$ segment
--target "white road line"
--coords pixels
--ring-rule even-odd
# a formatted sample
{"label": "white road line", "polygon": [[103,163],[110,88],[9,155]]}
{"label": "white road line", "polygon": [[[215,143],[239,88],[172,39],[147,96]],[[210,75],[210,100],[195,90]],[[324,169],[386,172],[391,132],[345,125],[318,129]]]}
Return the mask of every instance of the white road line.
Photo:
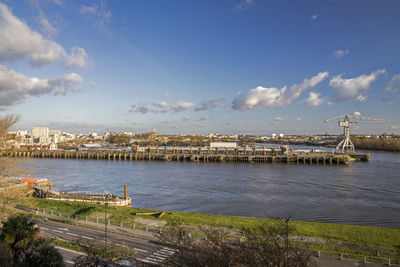
{"label": "white road line", "polygon": [[64,262],[71,264],[75,264],[75,262],[67,260]]}
{"label": "white road line", "polygon": [[81,255],[85,255],[87,254],[77,251],[73,250],[58,246],[55,246],[55,248],[66,251],[77,254]]}
{"label": "white road line", "polygon": [[162,260],[165,260],[167,258],[165,256],[155,253],[151,256]]}
{"label": "white road line", "polygon": [[83,236],[80,237],[87,239],[92,240],[93,238],[81,235]]}
{"label": "white road line", "polygon": [[52,229],[51,230],[51,231],[60,233],[64,233],[63,232],[58,230]]}
{"label": "white road line", "polygon": [[57,228],[60,230],[65,231],[69,231],[69,229],[67,228]]}
{"label": "white road line", "polygon": [[147,252],[149,251],[137,248],[132,248],[135,250],[143,252]]}
{"label": "white road line", "polygon": [[50,230],[48,228],[44,227],[39,227],[44,230]]}
{"label": "white road line", "polygon": [[143,262],[154,264],[154,263],[158,264],[158,262],[156,261],[144,259],[140,260]]}
{"label": "white road line", "polygon": [[162,262],[165,261],[157,258],[155,258],[151,256],[147,257],[146,260],[149,260],[158,262]]}
{"label": "white road line", "polygon": [[75,236],[79,236],[77,234],[69,233],[65,233],[68,235]]}

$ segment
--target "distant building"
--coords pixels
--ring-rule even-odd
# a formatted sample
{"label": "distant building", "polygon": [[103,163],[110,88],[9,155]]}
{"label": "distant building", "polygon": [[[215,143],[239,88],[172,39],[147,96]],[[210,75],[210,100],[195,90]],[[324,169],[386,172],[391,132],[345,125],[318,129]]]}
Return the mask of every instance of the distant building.
{"label": "distant building", "polygon": [[51,142],[56,144],[61,142],[61,131],[59,130],[50,130],[49,133]]}
{"label": "distant building", "polygon": [[79,150],[100,150],[104,149],[102,145],[100,144],[95,143],[91,144],[83,144],[79,146]]}
{"label": "distant building", "polygon": [[32,137],[34,138],[43,137],[47,137],[45,138],[49,137],[49,129],[46,127],[33,127],[32,130]]}
{"label": "distant building", "polygon": [[210,142],[210,147],[213,148],[237,148],[237,143],[235,142]]}

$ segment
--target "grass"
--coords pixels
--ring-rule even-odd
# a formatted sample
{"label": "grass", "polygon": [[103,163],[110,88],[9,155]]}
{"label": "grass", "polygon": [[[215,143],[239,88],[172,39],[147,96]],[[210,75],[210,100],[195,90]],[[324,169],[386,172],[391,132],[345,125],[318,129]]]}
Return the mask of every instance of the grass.
{"label": "grass", "polygon": [[[308,222],[294,221],[290,223],[293,230],[292,235],[323,238],[330,242],[344,242],[395,249],[400,249],[400,229],[349,225]],[[234,229],[251,228],[255,228],[260,225],[270,224],[273,220],[269,219],[216,215],[167,211],[165,216],[161,218],[150,215],[135,215],[136,213],[145,212],[154,212],[158,210],[123,207],[107,207],[108,218],[112,224],[120,225],[121,221],[124,225],[133,225],[135,217],[145,218],[155,220],[167,220],[179,218],[185,225],[196,226],[207,225],[232,228]],[[61,212],[62,216],[76,216],[81,219],[87,217],[92,220],[100,215],[99,222],[104,222],[104,212],[105,206],[68,202],[63,202],[32,198],[24,199],[9,199],[9,202],[33,209],[38,208],[42,211],[44,209],[48,211],[53,210],[53,213],[57,215]]]}

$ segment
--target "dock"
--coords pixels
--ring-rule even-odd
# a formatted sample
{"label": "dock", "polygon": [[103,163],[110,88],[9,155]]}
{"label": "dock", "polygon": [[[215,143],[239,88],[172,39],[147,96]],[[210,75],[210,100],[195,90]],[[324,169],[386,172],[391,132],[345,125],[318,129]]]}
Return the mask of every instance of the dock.
{"label": "dock", "polygon": [[355,161],[370,161],[370,154],[351,154],[324,152],[301,152],[283,151],[279,149],[261,148],[246,148],[224,149],[199,147],[148,147],[143,149],[131,152],[117,151],[94,151],[62,150],[40,151],[20,150],[8,151],[6,155],[10,157],[27,158],[85,159],[90,160],[100,160],[145,161],[164,161],[187,162],[197,162],[248,163],[273,163],[323,165],[339,165],[348,164]]}

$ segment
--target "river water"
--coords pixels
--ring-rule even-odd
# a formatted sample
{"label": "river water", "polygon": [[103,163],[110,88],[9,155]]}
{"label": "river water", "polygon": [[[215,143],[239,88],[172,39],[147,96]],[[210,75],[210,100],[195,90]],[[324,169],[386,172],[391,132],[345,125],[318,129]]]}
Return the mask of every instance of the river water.
{"label": "river water", "polygon": [[136,207],[191,212],[271,218],[284,218],[291,217],[296,220],[380,226],[400,228],[400,153],[378,152],[371,152],[371,162],[354,162],[347,166],[266,164],[228,163],[203,163],[181,162],[86,160],[63,159],[36,159],[23,161],[26,175],[51,179],[56,190],[68,192],[102,192],[106,191],[123,196],[123,185],[128,183],[128,192],[132,200],[132,205]]}

